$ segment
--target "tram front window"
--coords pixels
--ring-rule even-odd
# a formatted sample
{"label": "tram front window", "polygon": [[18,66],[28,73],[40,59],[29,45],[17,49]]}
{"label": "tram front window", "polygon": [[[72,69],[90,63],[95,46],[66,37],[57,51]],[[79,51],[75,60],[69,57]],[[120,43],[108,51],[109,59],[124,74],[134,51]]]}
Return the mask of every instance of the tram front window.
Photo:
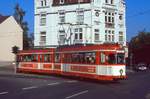
{"label": "tram front window", "polygon": [[117,64],[124,64],[125,62],[125,58],[124,53],[118,53],[117,56]]}
{"label": "tram front window", "polygon": [[109,54],[108,57],[108,63],[111,64],[115,64],[116,62],[116,55],[114,54]]}

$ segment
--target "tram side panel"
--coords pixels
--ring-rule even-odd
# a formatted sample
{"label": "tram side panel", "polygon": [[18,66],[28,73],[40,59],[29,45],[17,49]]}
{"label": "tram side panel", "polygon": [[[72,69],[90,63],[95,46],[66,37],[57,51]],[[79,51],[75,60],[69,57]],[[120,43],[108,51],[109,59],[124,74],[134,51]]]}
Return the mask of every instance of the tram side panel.
{"label": "tram side panel", "polygon": [[40,53],[22,53],[19,56],[19,71],[27,72],[40,73],[45,73],[49,74],[53,73],[58,74],[70,76],[76,76],[86,78],[88,78],[100,80],[110,80],[122,78],[125,78],[126,74],[125,73],[125,67],[124,63],[120,62],[117,61],[119,60],[123,60],[122,56],[120,55],[121,58],[118,58],[116,51],[116,50],[111,51],[91,50],[85,50],[79,49],[79,51],[73,50],[64,52],[60,51],[55,52],[51,53],[40,52]]}
{"label": "tram side panel", "polygon": [[39,53],[41,54],[36,53],[32,54],[32,53],[25,54],[21,53],[22,54],[18,55],[18,59],[19,63],[17,68],[18,72],[31,72],[36,73],[34,72],[39,73],[51,73],[53,69],[53,54],[47,53]]}

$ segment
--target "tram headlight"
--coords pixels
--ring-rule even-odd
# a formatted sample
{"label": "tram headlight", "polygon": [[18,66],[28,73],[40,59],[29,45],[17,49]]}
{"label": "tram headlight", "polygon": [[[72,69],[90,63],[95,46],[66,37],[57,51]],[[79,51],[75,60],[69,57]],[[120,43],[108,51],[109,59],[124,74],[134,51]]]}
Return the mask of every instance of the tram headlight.
{"label": "tram headlight", "polygon": [[122,76],[124,71],[122,70],[124,69],[120,69],[119,71],[121,76]]}

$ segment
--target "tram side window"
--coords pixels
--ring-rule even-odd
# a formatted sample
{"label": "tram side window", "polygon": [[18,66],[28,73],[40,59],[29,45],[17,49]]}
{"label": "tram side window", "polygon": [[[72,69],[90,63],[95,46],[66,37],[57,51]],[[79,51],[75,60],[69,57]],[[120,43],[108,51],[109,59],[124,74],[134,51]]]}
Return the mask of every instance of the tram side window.
{"label": "tram side window", "polygon": [[79,54],[77,53],[73,53],[72,56],[71,62],[74,63],[79,63]]}
{"label": "tram side window", "polygon": [[30,60],[30,55],[25,55],[23,59],[24,62],[29,62]]}
{"label": "tram side window", "polygon": [[120,64],[124,64],[125,62],[125,58],[124,53],[118,53],[117,56],[117,63]]}
{"label": "tram side window", "polygon": [[55,54],[55,62],[58,63],[60,62],[60,54]]}
{"label": "tram side window", "polygon": [[72,59],[72,54],[70,54],[66,53],[65,55],[64,53],[63,62],[67,63],[71,63]]}
{"label": "tram side window", "polygon": [[89,53],[91,52],[87,53],[85,53],[85,63],[94,64],[95,64],[96,61],[95,56],[96,54],[93,52]]}
{"label": "tram side window", "polygon": [[31,61],[37,62],[38,60],[38,55],[36,54],[33,55],[33,60]]}
{"label": "tram side window", "polygon": [[23,60],[25,62],[31,62],[32,60],[32,56],[30,55],[24,55]]}
{"label": "tram side window", "polygon": [[103,65],[106,61],[105,57],[107,56],[103,53],[102,52],[100,58],[101,56],[100,60],[101,58],[101,62]]}
{"label": "tram side window", "polygon": [[21,56],[20,62],[21,61],[26,62],[34,62],[38,60],[38,56],[34,54],[30,54],[32,55],[27,55]]}
{"label": "tram side window", "polygon": [[40,58],[40,62],[42,62],[42,55],[40,55],[39,58]]}
{"label": "tram side window", "polygon": [[44,54],[44,62],[50,62],[51,58],[50,60],[50,54]]}
{"label": "tram side window", "polygon": [[115,64],[116,62],[116,58],[115,54],[109,54],[108,57],[108,63],[111,64]]}
{"label": "tram side window", "polygon": [[95,64],[96,59],[95,58],[95,53],[93,52],[82,52],[80,53],[73,53],[72,55],[71,62],[74,63],[87,64]]}

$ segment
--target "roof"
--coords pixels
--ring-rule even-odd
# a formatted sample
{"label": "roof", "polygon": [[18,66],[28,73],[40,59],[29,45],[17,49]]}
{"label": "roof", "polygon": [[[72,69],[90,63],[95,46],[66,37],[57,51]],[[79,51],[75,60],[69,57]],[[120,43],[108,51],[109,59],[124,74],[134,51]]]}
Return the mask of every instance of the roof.
{"label": "roof", "polygon": [[79,4],[79,3],[82,4],[87,3],[91,3],[91,0],[66,0],[62,1],[62,2],[61,4],[60,0],[53,0],[53,6],[59,6],[66,5]]}
{"label": "roof", "polygon": [[11,17],[9,16],[4,16],[0,14],[0,24],[5,21],[8,17]]}

